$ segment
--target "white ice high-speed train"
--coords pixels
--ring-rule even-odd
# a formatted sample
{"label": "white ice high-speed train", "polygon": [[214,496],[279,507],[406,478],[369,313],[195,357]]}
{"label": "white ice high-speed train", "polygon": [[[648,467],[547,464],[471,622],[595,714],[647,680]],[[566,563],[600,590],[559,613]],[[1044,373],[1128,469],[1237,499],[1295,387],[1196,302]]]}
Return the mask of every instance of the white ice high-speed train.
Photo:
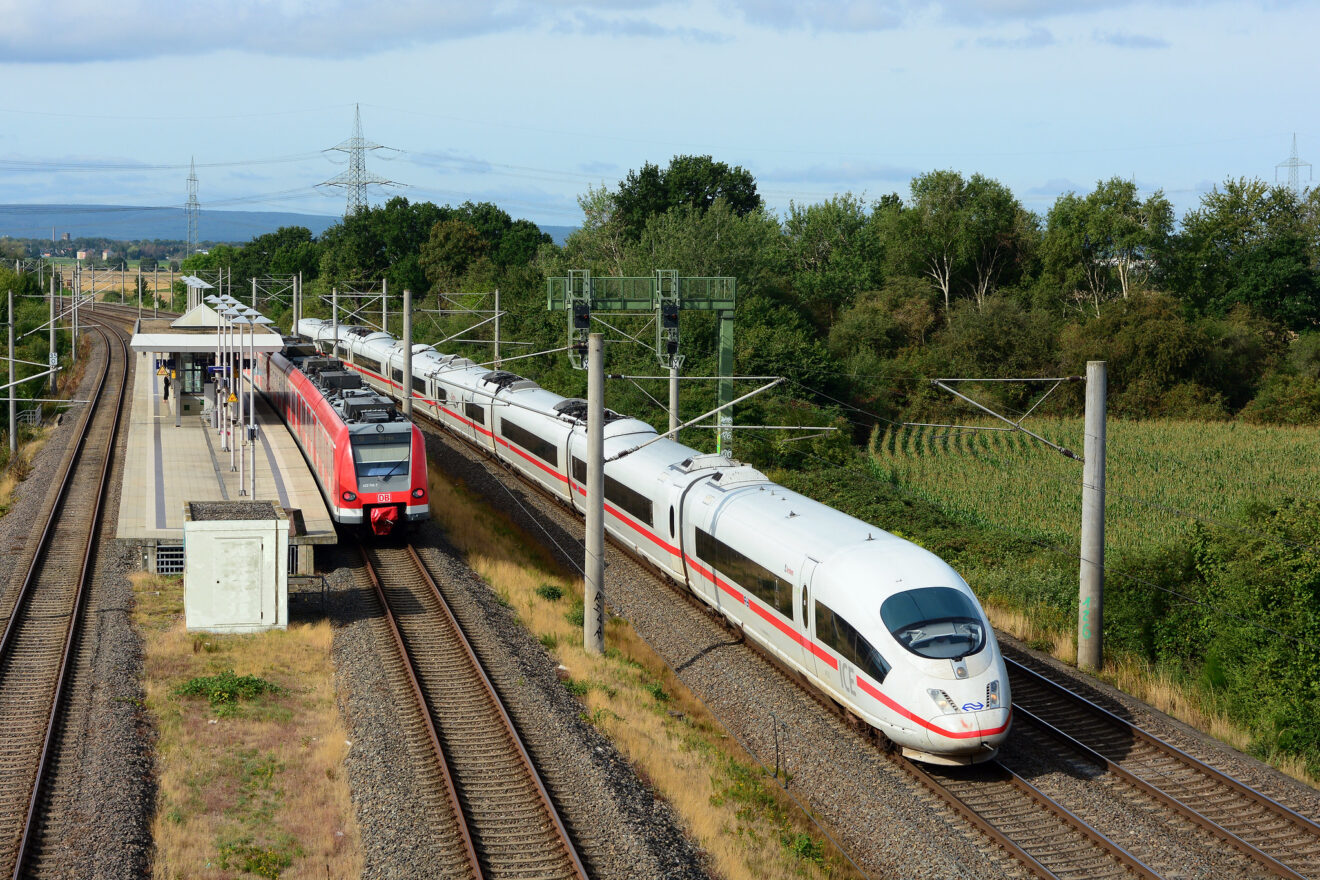
{"label": "white ice high-speed train", "polygon": [[[943,764],[973,763],[991,758],[1009,731],[1011,702],[1005,666],[993,632],[967,583],[943,560],[912,543],[778,485],[753,468],[664,439],[612,462],[609,457],[657,436],[653,426],[609,412],[605,429],[605,526],[611,536],[683,584],[781,660],[917,760]],[[478,447],[490,451],[580,513],[586,493],[586,401],[562,397],[512,373],[477,366],[469,360],[414,344],[411,377],[402,376],[403,343],[386,333],[303,318],[296,331],[328,352],[337,331],[339,356],[373,385],[397,398],[408,389],[415,407]]]}

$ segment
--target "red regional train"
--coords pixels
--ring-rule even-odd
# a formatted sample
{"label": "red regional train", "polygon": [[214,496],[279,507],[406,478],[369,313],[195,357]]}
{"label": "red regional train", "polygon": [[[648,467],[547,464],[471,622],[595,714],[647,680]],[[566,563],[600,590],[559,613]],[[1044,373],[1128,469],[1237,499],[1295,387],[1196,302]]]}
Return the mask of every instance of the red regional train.
{"label": "red regional train", "polygon": [[361,377],[337,359],[319,356],[312,346],[289,344],[282,352],[259,355],[256,366],[256,385],[290,429],[310,467],[333,519],[340,524],[368,527],[378,537],[389,534],[402,524],[429,519],[426,455],[421,431],[398,412],[392,400],[362,385]]}

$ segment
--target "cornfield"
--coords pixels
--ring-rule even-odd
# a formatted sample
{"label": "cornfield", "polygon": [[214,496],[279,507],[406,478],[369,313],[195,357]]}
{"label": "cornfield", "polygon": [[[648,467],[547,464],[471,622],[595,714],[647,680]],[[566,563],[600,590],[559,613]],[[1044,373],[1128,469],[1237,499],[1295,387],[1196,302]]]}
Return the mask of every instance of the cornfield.
{"label": "cornfield", "polygon": [[[1211,528],[1236,528],[1239,510],[1248,502],[1269,503],[1283,497],[1320,498],[1320,433],[1315,428],[1156,420],[1136,421],[1110,420],[1107,426],[1106,498],[1106,545],[1108,550],[1142,550],[1168,545],[1185,537],[1191,524],[1199,521]],[[870,446],[871,458],[884,477],[957,516],[1076,552],[1081,516],[1082,464],[1017,431],[1000,422],[972,420],[961,427],[897,426],[873,436]],[[1084,431],[1082,419],[1033,418],[1026,428],[1082,456]]]}

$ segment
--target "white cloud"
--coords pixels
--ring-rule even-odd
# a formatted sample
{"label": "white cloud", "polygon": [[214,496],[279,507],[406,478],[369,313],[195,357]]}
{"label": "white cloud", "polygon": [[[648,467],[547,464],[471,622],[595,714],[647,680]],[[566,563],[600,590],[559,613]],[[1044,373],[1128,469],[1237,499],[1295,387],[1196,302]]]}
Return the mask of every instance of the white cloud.
{"label": "white cloud", "polygon": [[[481,3],[468,0],[324,0],[248,0],[165,3],[158,0],[120,0],[111,4],[94,0],[57,0],[40,4],[24,0],[0,0],[0,62],[83,62],[203,54],[229,49],[276,56],[344,58],[456,39],[557,25],[576,30],[610,26],[634,36],[669,36],[676,32],[635,16],[636,11],[658,5],[647,0],[560,0],[556,3],[533,0],[495,0]],[[613,19],[599,15],[615,10],[631,14]]]}

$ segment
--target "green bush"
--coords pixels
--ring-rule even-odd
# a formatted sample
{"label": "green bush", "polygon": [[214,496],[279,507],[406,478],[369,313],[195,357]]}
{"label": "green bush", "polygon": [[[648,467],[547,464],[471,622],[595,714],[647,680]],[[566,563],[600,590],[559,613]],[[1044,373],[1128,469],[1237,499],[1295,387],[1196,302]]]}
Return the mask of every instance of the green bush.
{"label": "green bush", "polygon": [[231,669],[217,675],[192,678],[177,687],[174,692],[177,696],[205,696],[213,708],[222,709],[230,709],[242,700],[251,699],[264,694],[281,692],[281,687],[264,679],[251,675],[238,676]]}

